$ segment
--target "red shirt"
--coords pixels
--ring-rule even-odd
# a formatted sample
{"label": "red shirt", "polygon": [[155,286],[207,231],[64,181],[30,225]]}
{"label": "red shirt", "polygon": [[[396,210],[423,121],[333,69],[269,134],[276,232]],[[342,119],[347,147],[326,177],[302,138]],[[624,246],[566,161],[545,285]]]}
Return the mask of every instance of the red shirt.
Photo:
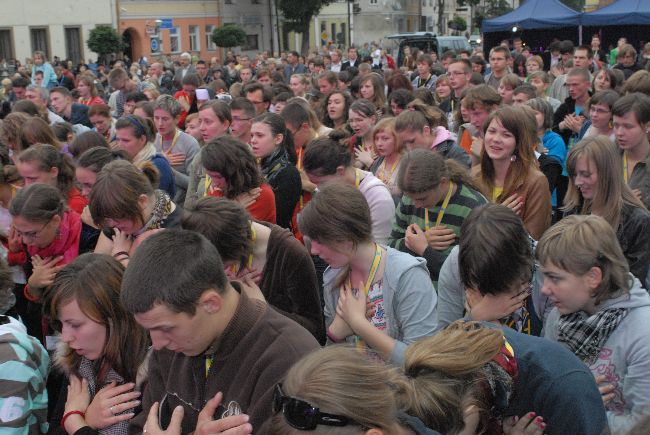
{"label": "red shirt", "polygon": [[[255,202],[248,207],[247,210],[253,219],[276,224],[276,210],[274,193],[270,185],[263,183],[260,187],[261,190],[260,195]],[[216,197],[223,197],[223,191],[219,189],[211,189],[206,195]]]}
{"label": "red shirt", "polygon": [[80,215],[82,214],[83,210],[88,203],[87,199],[81,195],[81,192],[77,188],[73,187],[68,193],[68,200],[67,202],[68,208],[76,212]]}
{"label": "red shirt", "polygon": [[80,97],[78,101],[79,103],[87,106],[98,105],[105,105],[106,103],[99,96],[95,96],[90,99],[84,99]]}

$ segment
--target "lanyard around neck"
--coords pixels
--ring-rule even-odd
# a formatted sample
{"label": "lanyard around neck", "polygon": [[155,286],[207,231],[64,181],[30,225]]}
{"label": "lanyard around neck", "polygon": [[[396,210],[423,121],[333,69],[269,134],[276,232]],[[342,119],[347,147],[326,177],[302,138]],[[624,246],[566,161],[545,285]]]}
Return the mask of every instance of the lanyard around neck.
{"label": "lanyard around neck", "polygon": [[[442,205],[438,213],[436,220],[435,227],[439,226],[445,213],[447,207],[451,198],[453,189],[453,183],[454,182],[450,181],[448,191],[446,195]],[[425,209],[425,231],[429,230],[429,222],[428,209]]]}

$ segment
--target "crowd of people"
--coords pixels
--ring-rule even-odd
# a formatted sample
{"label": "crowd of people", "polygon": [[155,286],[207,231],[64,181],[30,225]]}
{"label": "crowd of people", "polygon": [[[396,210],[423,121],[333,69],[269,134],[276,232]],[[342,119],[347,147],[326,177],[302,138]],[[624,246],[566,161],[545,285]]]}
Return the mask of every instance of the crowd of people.
{"label": "crowd of people", "polygon": [[554,40],[543,53],[533,53],[518,37],[484,52],[425,52],[406,46],[400,66],[386,51],[355,48],[251,57],[229,53],[224,61],[197,59],[185,52],[175,60],[81,64],[49,60],[40,51],[12,77],[2,82],[0,125],[0,427],[17,433],[118,434],[133,433],[318,434],[641,434],[650,421],[650,43],[638,51],[623,39],[607,54],[595,34],[589,46]]}

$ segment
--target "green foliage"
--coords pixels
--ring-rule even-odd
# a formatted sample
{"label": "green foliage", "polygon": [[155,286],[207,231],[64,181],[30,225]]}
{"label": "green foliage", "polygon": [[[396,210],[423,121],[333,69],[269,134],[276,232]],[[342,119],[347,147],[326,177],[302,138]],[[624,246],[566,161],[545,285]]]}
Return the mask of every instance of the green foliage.
{"label": "green foliage", "polygon": [[576,11],[581,12],[584,10],[585,2],[585,0],[560,0],[561,2],[570,8]]}
{"label": "green foliage", "polygon": [[448,25],[451,29],[459,31],[465,31],[467,28],[467,23],[465,19],[463,17],[459,16],[454,16],[454,18],[450,21]]}
{"label": "green foliage", "polygon": [[217,46],[226,48],[235,47],[242,45],[246,42],[246,32],[240,26],[230,23],[232,24],[226,24],[215,29],[212,34],[211,39]]}
{"label": "green foliage", "polygon": [[510,2],[506,0],[487,0],[485,4],[485,18],[491,18],[500,16],[506,14],[514,9],[510,6]]}
{"label": "green foliage", "polygon": [[301,33],[307,33],[313,16],[317,15],[323,7],[329,4],[333,0],[278,0],[277,5],[278,9],[282,14],[284,18],[284,29]]}
{"label": "green foliage", "polygon": [[110,26],[106,25],[99,25],[90,30],[87,45],[89,49],[97,53],[102,57],[121,51],[124,47],[122,39],[118,32]]}

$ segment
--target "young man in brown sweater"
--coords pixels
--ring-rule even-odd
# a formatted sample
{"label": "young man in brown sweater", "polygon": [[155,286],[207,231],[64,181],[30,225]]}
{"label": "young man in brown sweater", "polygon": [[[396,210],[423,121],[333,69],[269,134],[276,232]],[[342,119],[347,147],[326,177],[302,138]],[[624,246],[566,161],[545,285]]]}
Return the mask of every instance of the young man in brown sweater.
{"label": "young man in brown sweater", "polygon": [[318,346],[314,337],[301,326],[270,308],[265,302],[247,297],[237,282],[229,283],[224,272],[223,265],[216,248],[203,236],[187,230],[166,230],[153,235],[143,242],[131,259],[123,279],[121,300],[139,324],[149,331],[154,349],[149,362],[148,380],[142,396],[142,412],[131,420],[130,432],[135,433],[175,427],[182,432],[213,433],[236,428],[236,433],[258,432],[263,422],[270,416],[273,389],[293,364]]}

